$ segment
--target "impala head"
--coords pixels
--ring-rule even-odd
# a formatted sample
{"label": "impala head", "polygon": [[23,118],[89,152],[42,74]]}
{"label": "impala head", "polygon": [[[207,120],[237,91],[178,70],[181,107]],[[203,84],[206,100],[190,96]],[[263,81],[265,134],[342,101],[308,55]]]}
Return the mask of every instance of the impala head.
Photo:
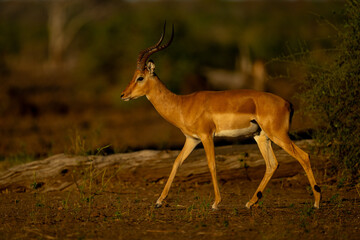
{"label": "impala head", "polygon": [[137,61],[137,68],[132,79],[126,88],[121,94],[121,98],[126,101],[140,97],[146,95],[150,88],[149,83],[152,78],[156,77],[156,74],[154,73],[155,67],[155,63],[151,60],[147,61],[150,56],[154,53],[162,50],[168,47],[171,43],[173,39],[174,35],[174,26],[172,26],[172,34],[170,39],[167,44],[161,45],[161,44],[165,34],[166,22],[164,25],[164,29],[159,41],[154,45],[140,52]]}

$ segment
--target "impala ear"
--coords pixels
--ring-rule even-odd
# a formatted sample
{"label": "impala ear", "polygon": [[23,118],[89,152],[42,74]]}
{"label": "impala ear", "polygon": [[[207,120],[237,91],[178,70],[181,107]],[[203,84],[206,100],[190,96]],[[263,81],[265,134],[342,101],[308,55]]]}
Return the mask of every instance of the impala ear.
{"label": "impala ear", "polygon": [[147,67],[147,69],[151,75],[154,75],[155,65],[153,61],[151,60],[149,60],[146,67]]}

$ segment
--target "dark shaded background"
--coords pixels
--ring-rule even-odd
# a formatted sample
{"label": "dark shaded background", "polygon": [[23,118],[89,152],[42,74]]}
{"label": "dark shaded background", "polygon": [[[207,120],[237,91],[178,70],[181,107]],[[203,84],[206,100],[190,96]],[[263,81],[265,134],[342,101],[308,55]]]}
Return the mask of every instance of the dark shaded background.
{"label": "dark shaded background", "polygon": [[[0,160],[7,160],[2,169],[18,161],[24,161],[64,152],[78,154],[106,152],[121,152],[145,148],[179,148],[185,140],[180,131],[163,120],[155,111],[149,102],[144,98],[125,103],[120,100],[120,93],[130,80],[135,69],[138,52],[156,42],[160,36],[165,18],[168,23],[168,33],[171,23],[175,24],[175,38],[171,47],[152,56],[157,68],[156,72],[172,91],[184,94],[204,89],[257,88],[275,93],[295,103],[297,114],[294,119],[293,131],[297,132],[312,127],[311,120],[302,118],[300,105],[294,95],[298,89],[305,71],[289,62],[273,60],[308,49],[318,52],[318,59],[322,60],[322,49],[332,48],[331,36],[336,34],[329,23],[342,23],[343,1],[170,1],[42,1],[0,1]],[[262,79],[259,85],[253,81],[258,78]]]}

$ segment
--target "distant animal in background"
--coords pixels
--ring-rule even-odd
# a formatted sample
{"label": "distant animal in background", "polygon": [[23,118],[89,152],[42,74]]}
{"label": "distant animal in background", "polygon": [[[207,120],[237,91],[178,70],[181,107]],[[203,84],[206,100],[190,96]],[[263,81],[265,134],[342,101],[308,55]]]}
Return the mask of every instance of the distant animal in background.
{"label": "distant animal in background", "polygon": [[216,89],[229,89],[249,88],[260,91],[264,91],[266,89],[267,79],[267,75],[264,63],[260,59],[253,62],[250,59],[247,55],[242,55],[237,58],[238,63],[236,69],[232,70],[220,69],[212,68],[208,68],[203,71],[209,85]]}

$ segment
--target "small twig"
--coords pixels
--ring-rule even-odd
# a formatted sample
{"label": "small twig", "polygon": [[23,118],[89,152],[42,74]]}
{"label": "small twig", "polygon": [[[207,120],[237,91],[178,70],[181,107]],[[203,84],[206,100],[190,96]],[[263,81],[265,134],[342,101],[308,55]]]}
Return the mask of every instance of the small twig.
{"label": "small twig", "polygon": [[76,180],[75,179],[74,175],[72,173],[71,175],[73,180],[77,188],[80,193],[80,194],[84,194],[82,190],[80,188]]}
{"label": "small twig", "polygon": [[56,239],[55,237],[42,233],[41,233],[39,229],[36,229],[24,228],[25,231],[36,234],[43,238],[48,239]]}
{"label": "small twig", "polygon": [[[360,184],[359,184],[355,186],[357,192],[360,197],[360,190],[359,192]],[[358,187],[359,185],[359,189]]]}

